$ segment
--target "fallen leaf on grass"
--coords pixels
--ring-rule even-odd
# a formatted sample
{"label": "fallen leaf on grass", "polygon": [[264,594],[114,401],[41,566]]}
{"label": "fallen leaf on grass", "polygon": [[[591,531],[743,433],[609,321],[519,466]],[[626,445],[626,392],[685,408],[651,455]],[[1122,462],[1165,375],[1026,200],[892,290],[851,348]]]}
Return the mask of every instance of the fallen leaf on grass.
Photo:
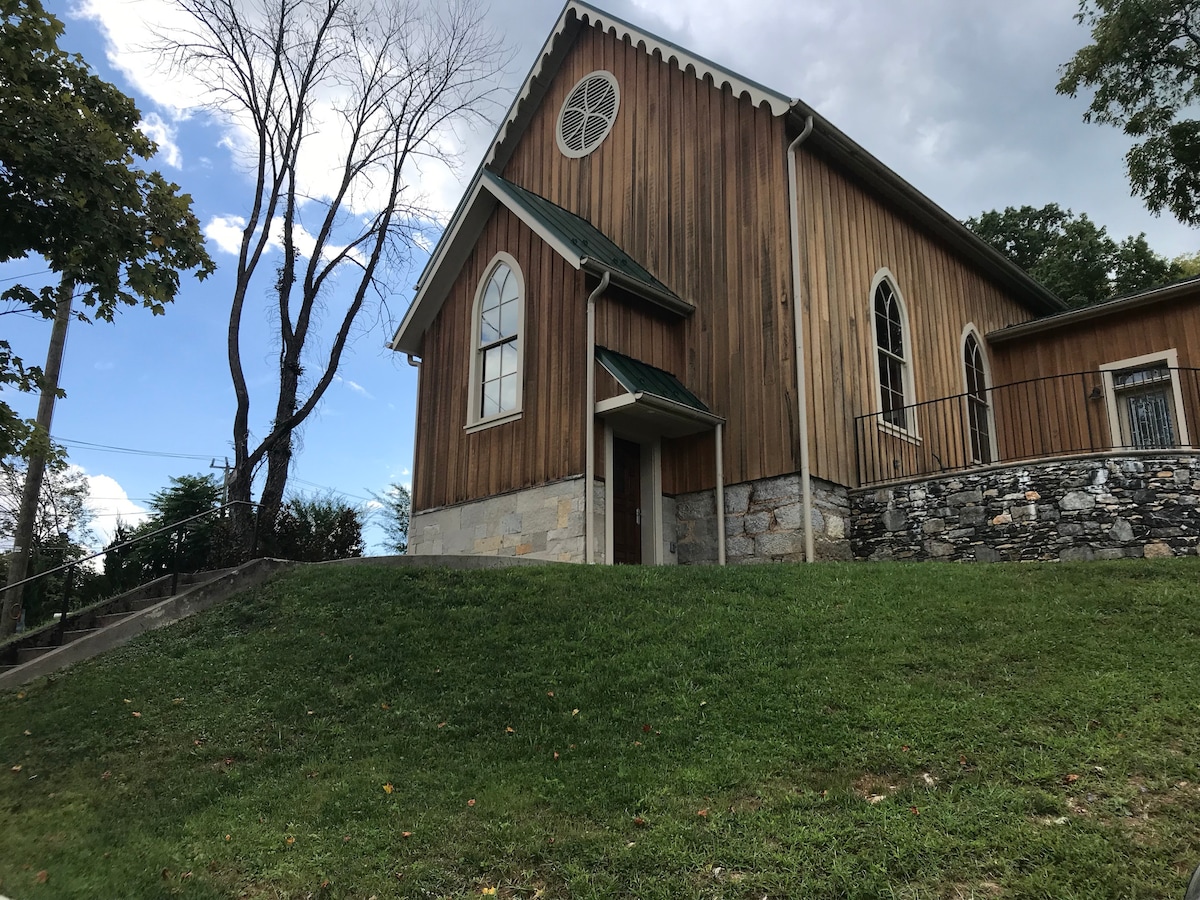
{"label": "fallen leaf on grass", "polygon": [[142,716],[143,715],[139,712],[135,711],[131,713],[134,718],[141,718]]}
{"label": "fallen leaf on grass", "polygon": [[469,807],[473,807],[477,804],[475,799],[469,799],[467,802],[467,806]]}
{"label": "fallen leaf on grass", "polygon": [[46,883],[48,880],[48,870],[41,870],[36,874],[36,879],[37,883],[42,884]]}
{"label": "fallen leaf on grass", "polygon": [[389,782],[383,785],[383,791],[387,794],[392,794],[394,789],[393,784]]}
{"label": "fallen leaf on grass", "polygon": [[406,838],[404,839],[410,838],[413,834],[413,832],[409,831],[403,831],[402,834],[402,838]]}
{"label": "fallen leaf on grass", "polygon": [[556,762],[560,759],[560,755],[556,750],[553,754],[553,758]]}
{"label": "fallen leaf on grass", "polygon": [[132,702],[132,700],[127,698],[122,701],[126,704],[131,704]]}
{"label": "fallen leaf on grass", "polygon": [[910,807],[910,811],[915,815],[920,815],[919,808],[915,806],[911,806],[913,807]]}
{"label": "fallen leaf on grass", "polygon": [[22,769],[22,765],[18,764],[11,767],[11,771],[15,773],[19,773]]}
{"label": "fallen leaf on grass", "polygon": [[697,811],[697,815],[700,817],[707,818],[709,813],[709,808],[705,808]]}
{"label": "fallen leaf on grass", "polygon": [[100,775],[102,780],[107,780],[111,778],[111,771],[106,771]]}
{"label": "fallen leaf on grass", "polygon": [[291,847],[295,842],[294,836],[288,836],[286,839],[286,844]]}
{"label": "fallen leaf on grass", "polygon": [[226,834],[225,837],[225,841],[231,841],[231,834]]}
{"label": "fallen leaf on grass", "polygon": [[553,691],[547,691],[547,696],[551,698],[555,696]]}
{"label": "fallen leaf on grass", "polygon": [[910,749],[911,749],[909,745],[902,745],[901,750],[906,753],[910,751]]}
{"label": "fallen leaf on grass", "polygon": [[578,715],[580,711],[577,707],[572,710],[572,716],[574,716]]}
{"label": "fallen leaf on grass", "polygon": [[17,699],[24,699],[26,695],[25,692],[22,691],[17,693]]}
{"label": "fallen leaf on grass", "polygon": [[178,697],[173,699],[173,703],[178,704],[183,703],[185,698],[181,697]]}
{"label": "fallen leaf on grass", "polygon": [[1079,775],[1072,773],[1063,776],[1063,782],[1066,784],[1072,784],[1079,780]]}
{"label": "fallen leaf on grass", "polygon": [[513,728],[510,726],[506,726],[506,730],[505,728],[506,733],[511,734],[515,733]]}
{"label": "fallen leaf on grass", "polygon": [[646,827],[647,824],[645,818],[638,816],[633,819],[633,823],[637,828]]}
{"label": "fallen leaf on grass", "polygon": [[388,710],[391,708],[389,703],[381,703],[381,708],[384,710]]}
{"label": "fallen leaf on grass", "polygon": [[23,732],[24,736],[32,736],[32,732],[28,729]]}
{"label": "fallen leaf on grass", "polygon": [[495,896],[498,890],[494,887],[485,887],[481,889],[481,894],[487,896]]}
{"label": "fallen leaf on grass", "polygon": [[648,733],[652,730],[651,725],[647,724],[643,724],[642,729],[643,733]]}
{"label": "fallen leaf on grass", "polygon": [[440,729],[445,727],[448,723],[444,721],[439,723],[438,723],[437,727]]}

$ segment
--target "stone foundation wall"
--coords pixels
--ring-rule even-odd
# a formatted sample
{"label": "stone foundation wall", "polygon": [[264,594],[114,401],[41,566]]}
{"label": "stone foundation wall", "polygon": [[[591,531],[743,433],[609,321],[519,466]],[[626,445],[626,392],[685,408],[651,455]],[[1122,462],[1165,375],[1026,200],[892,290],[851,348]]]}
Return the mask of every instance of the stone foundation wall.
{"label": "stone foundation wall", "polygon": [[[583,478],[575,478],[459,505],[414,513],[409,530],[409,555],[465,555],[518,556],[568,562],[583,562],[585,558]],[[597,561],[603,561],[604,495],[602,483],[596,485]]]}
{"label": "stone foundation wall", "polygon": [[[726,522],[726,559],[729,564],[783,561],[802,561],[804,556],[804,538],[800,478],[797,474],[724,486]],[[679,564],[713,564],[718,558],[715,490],[709,490],[676,496],[677,555]],[[813,478],[813,509],[814,547],[818,559],[850,559],[851,555],[847,524],[850,517],[850,507],[846,489],[828,482]]]}
{"label": "stone foundation wall", "polygon": [[1156,453],[1103,458],[1097,457],[1049,461],[966,473],[851,493],[853,550],[855,559],[999,561],[1006,560],[1078,560],[1195,555],[1200,531],[1200,456]]}

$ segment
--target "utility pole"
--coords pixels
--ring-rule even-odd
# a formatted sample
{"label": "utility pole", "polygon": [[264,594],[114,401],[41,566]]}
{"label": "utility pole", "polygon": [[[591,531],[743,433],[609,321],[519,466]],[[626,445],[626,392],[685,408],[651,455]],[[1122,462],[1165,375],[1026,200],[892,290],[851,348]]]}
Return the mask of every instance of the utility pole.
{"label": "utility pole", "polygon": [[229,487],[231,478],[230,474],[233,468],[230,464],[226,456],[225,461],[223,466],[215,464],[215,457],[210,462],[210,469],[223,469],[222,492],[222,505],[228,504],[229,500]]}
{"label": "utility pole", "polygon": [[15,588],[10,586],[27,578],[39,498],[50,448],[50,434],[75,286],[74,280],[63,274],[60,281],[56,311],[48,350],[35,426],[20,509],[14,535],[12,557],[0,621],[0,639],[14,634],[23,613],[24,584]]}

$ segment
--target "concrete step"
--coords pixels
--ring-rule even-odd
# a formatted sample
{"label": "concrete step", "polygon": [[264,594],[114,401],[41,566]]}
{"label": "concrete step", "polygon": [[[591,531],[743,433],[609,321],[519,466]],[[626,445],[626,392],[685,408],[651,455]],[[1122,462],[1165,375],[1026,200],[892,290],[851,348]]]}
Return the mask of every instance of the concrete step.
{"label": "concrete step", "polygon": [[92,628],[93,629],[71,630],[64,632],[62,643],[66,644],[70,643],[96,631],[98,629]]}
{"label": "concrete step", "polygon": [[42,647],[22,648],[17,651],[17,655],[18,665],[25,663],[38,658],[50,652],[56,648],[52,647]]}
{"label": "concrete step", "polygon": [[123,612],[119,613],[112,613],[98,616],[96,619],[97,628],[104,628],[108,626],[124,620],[134,613],[131,612]]}

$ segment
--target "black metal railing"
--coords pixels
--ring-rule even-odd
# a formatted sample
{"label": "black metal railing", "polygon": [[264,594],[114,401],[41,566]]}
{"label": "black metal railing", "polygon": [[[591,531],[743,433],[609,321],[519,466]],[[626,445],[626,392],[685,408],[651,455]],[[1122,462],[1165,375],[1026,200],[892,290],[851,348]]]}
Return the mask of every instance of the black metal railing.
{"label": "black metal railing", "polygon": [[[107,547],[103,550],[59,565],[0,588],[0,598],[6,597],[8,591],[21,590],[23,599],[29,588],[45,579],[62,574],[61,594],[59,598],[55,638],[51,642],[56,646],[61,645],[72,603],[76,575],[80,566],[111,553],[134,547],[166,534],[170,536],[172,552],[170,571],[163,574],[171,576],[169,597],[177,593],[180,572],[179,549],[188,527],[203,519],[218,515],[235,506],[257,507],[257,503],[249,501],[232,501],[219,507],[207,510],[122,542]],[[257,515],[253,524],[251,556],[257,551],[258,535]],[[27,623],[25,631],[45,623]]]}
{"label": "black metal railing", "polygon": [[1039,458],[1107,451],[1164,449],[1188,446],[1200,423],[1200,369],[1152,366],[1118,371],[1086,371],[1027,380],[995,386],[979,394],[966,393],[855,417],[855,440],[859,485],[866,486],[883,482],[950,473],[984,465],[1012,463]]}

